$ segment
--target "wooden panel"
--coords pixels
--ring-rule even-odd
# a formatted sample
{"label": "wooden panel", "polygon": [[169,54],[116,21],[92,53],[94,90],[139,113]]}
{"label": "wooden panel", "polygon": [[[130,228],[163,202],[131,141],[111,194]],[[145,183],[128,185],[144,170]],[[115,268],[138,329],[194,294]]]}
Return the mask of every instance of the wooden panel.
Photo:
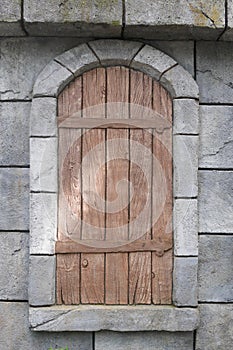
{"label": "wooden panel", "polygon": [[[104,210],[98,210],[95,207],[95,200],[90,203],[91,199],[91,194],[97,192],[100,197],[105,201],[105,165],[99,169],[100,165],[105,163],[105,131],[100,129],[96,129],[83,132],[82,155],[82,187],[83,199],[82,208],[83,220],[82,239],[99,240],[104,240],[104,234],[102,230],[105,226],[105,215]],[[81,253],[81,303],[104,303],[104,254],[91,254],[87,256]],[[105,117],[105,69],[99,68],[83,74],[83,118],[96,118],[95,111],[96,108],[98,116]],[[90,152],[100,143],[102,146],[100,151]],[[83,266],[83,260],[88,260],[88,267]],[[89,156],[89,160],[85,164],[84,160],[85,156]],[[94,234],[93,225],[96,229]],[[94,108],[91,107],[100,105]]]}
{"label": "wooden panel", "polygon": [[[130,239],[142,237],[147,240],[151,240],[151,196],[152,148],[152,133],[145,130],[130,130],[130,140],[142,144],[142,152],[135,147],[130,147],[130,157],[131,161],[130,172],[130,181],[132,184],[135,195],[130,202],[130,227],[132,227],[132,221],[136,219],[141,214],[147,203],[148,203],[147,211],[141,219],[141,226],[140,222],[133,228],[133,232],[130,232]],[[129,253],[129,304],[151,304],[151,252]],[[130,102],[136,105],[143,106],[146,108],[131,108],[131,112],[130,119],[138,118],[139,114],[142,119],[147,118],[148,112],[147,108],[151,108],[152,104],[152,79],[140,72],[131,71],[130,80]],[[148,223],[149,231],[139,233],[145,223]],[[134,164],[134,159],[138,161],[138,165]]]}
{"label": "wooden panel", "polygon": [[58,254],[57,257],[57,304],[80,304],[80,254],[65,254],[67,255]]}
{"label": "wooden panel", "polygon": [[[154,182],[153,180],[152,194],[153,210],[158,212],[161,208],[160,200],[163,194],[166,198],[162,213],[159,217],[158,220],[152,228],[152,238],[157,237],[163,239],[168,236],[172,237],[172,128],[166,130],[161,134],[154,132],[153,147],[153,152],[155,157],[159,162],[163,170],[166,182],[165,186]],[[156,304],[171,304],[172,300],[172,275],[171,275],[173,263],[172,258],[172,249],[159,259],[156,254],[152,252],[152,274],[154,277],[152,280],[152,301]],[[171,123],[172,117],[172,103],[169,95],[157,82],[153,82],[153,109],[158,113],[169,123]]]}
{"label": "wooden panel", "polygon": [[[127,159],[129,150],[128,145],[129,134],[128,130],[120,129],[109,129],[107,132],[107,180],[106,187],[107,191],[106,198],[107,202],[106,207],[106,240],[128,240],[128,218],[129,214],[128,207],[128,185],[125,181],[123,185],[122,179],[128,181],[129,171],[129,163]],[[106,304],[128,304],[128,253],[106,254],[106,296],[105,298]],[[107,119],[119,118],[120,119],[129,119],[129,113],[128,105],[129,99],[129,69],[122,67],[113,67],[107,69],[107,103],[109,104],[107,110]],[[111,202],[118,201],[118,209],[114,213],[110,213]],[[114,236],[110,237],[110,228],[115,228]],[[115,144],[110,144],[112,139]],[[120,180],[119,186],[117,186]],[[116,160],[111,159],[116,158]]]}

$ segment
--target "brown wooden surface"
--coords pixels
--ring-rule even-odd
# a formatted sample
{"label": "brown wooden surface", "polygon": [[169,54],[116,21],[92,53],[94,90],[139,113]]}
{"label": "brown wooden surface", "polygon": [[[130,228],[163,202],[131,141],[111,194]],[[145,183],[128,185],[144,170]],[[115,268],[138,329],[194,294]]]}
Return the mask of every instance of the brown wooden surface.
{"label": "brown wooden surface", "polygon": [[[172,105],[170,96],[162,86],[143,73],[123,67],[96,68],[77,78],[65,88],[58,99],[59,151],[59,205],[57,255],[57,302],[67,304],[77,303],[104,304],[170,304],[172,292],[172,227],[171,223],[172,207]],[[164,183],[154,183],[158,180],[154,173],[151,151],[158,160],[165,175],[166,185],[164,190]],[[140,222],[132,229],[131,223],[141,214],[146,203],[150,209],[141,219],[150,226],[147,232],[140,232],[141,227]],[[80,169],[80,165],[86,155],[90,155],[92,149],[100,143],[104,146],[89,159],[88,163]],[[93,194],[93,188],[106,203],[104,212],[99,206]],[[154,213],[159,213],[159,217],[151,229],[150,224]],[[120,210],[111,213],[112,204],[118,202]],[[132,141],[141,144],[144,150],[138,152]],[[165,195],[165,206],[161,212],[160,199]],[[152,108],[161,118],[153,119]],[[89,227],[80,223],[77,217],[81,218]],[[142,169],[151,175],[146,177]],[[72,236],[81,241],[70,240]],[[106,161],[106,166],[98,166]],[[128,158],[137,160],[129,162]],[[94,225],[97,230],[90,229]],[[167,121],[171,123],[168,128]]]}

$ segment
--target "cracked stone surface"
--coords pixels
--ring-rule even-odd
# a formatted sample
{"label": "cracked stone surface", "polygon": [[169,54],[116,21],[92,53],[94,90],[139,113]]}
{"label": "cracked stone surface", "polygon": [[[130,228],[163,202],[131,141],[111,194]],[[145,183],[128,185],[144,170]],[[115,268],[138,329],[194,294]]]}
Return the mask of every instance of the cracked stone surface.
{"label": "cracked stone surface", "polygon": [[61,53],[83,42],[85,39],[69,38],[10,38],[0,40],[1,59],[0,72],[1,79],[0,80],[0,100],[22,100],[30,100],[32,96],[32,90],[35,80],[40,72],[44,67],[48,63],[55,57]]}
{"label": "cracked stone surface", "polygon": [[232,276],[233,256],[233,236],[209,235],[204,235],[199,237],[199,267],[198,271],[199,293],[199,301],[226,302],[233,302],[233,280]]}
{"label": "cracked stone surface", "polygon": [[104,331],[96,333],[95,339],[95,350],[109,349],[114,350],[120,350],[125,349],[126,343],[128,349],[140,350],[144,348],[144,349],[149,350],[155,350],[155,343],[156,345],[156,349],[163,350],[183,350],[192,348],[193,340],[193,334],[190,332],[179,332],[175,334],[166,332],[151,332],[141,333],[143,332],[130,333],[108,332],[110,331],[102,332]]}
{"label": "cracked stone surface", "polygon": [[219,304],[221,305],[212,304],[199,305],[200,313],[200,325],[197,331],[196,350],[227,350],[232,348],[233,340],[233,326],[232,321],[233,309],[233,305],[227,305]]}
{"label": "cracked stone surface", "polygon": [[225,169],[233,168],[233,106],[201,106],[200,111],[200,147],[199,166],[203,168],[227,168]]}
{"label": "cracked stone surface", "polygon": [[0,218],[0,230],[28,230],[29,222],[29,169],[19,168],[0,168],[0,195],[1,199]]}
{"label": "cracked stone surface", "polygon": [[215,42],[216,43],[206,42],[197,42],[197,82],[199,86],[200,90],[200,101],[204,103],[232,103],[233,97],[233,72],[232,68],[233,54],[233,43]]}
{"label": "cracked stone surface", "polygon": [[233,191],[233,171],[206,171],[204,170],[199,172],[199,232],[208,233],[233,233],[232,223],[233,213],[233,199],[232,195]]}
{"label": "cracked stone surface", "polygon": [[0,264],[1,268],[0,273],[0,300],[27,300],[28,276],[28,257],[29,253],[28,250],[29,240],[28,233],[12,232],[1,232],[0,235],[1,242],[0,249]]}
{"label": "cracked stone surface", "polygon": [[1,125],[0,136],[0,165],[18,165],[20,166],[29,164],[29,125],[30,103],[28,102],[16,103],[18,102],[10,103],[4,102],[6,103],[0,103],[0,121]]}
{"label": "cracked stone surface", "polygon": [[43,0],[39,2],[36,0],[24,0],[24,14],[25,26],[28,32],[32,35],[37,35],[74,36],[86,37],[90,36],[97,37],[120,37],[122,20],[122,0],[81,0],[83,1],[66,0],[62,1],[54,0],[47,1]]}
{"label": "cracked stone surface", "polygon": [[215,40],[223,31],[225,24],[225,0],[219,0],[207,1],[201,0],[189,0],[188,2],[184,0],[179,1],[173,0],[169,1],[164,7],[164,1],[162,0],[155,1],[151,0],[126,0],[126,20],[125,37],[135,37],[149,39],[162,39],[166,40],[176,39],[180,40],[189,39],[204,39]]}
{"label": "cracked stone surface", "polygon": [[68,347],[69,350],[93,350],[92,341],[92,334],[87,332],[84,333],[80,332],[76,333],[72,332],[60,333],[52,333],[44,332],[42,333],[32,332],[29,327],[28,318],[28,303],[20,302],[0,302],[0,315],[1,327],[0,348],[6,350],[4,349],[18,350],[16,349],[31,350],[46,350],[50,348],[57,349]]}

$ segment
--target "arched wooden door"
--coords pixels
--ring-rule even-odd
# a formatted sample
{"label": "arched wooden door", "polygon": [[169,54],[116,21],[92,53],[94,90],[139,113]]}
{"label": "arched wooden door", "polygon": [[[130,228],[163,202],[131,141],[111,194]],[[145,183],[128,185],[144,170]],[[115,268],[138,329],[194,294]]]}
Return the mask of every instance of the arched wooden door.
{"label": "arched wooden door", "polygon": [[[89,71],[78,77],[66,87],[58,97],[59,157],[59,194],[58,237],[56,245],[57,263],[57,304],[171,304],[172,284],[172,120],[172,103],[169,94],[159,83],[143,73],[124,67],[99,68]],[[166,126],[158,127],[159,122]],[[160,117],[153,119],[154,114]]]}

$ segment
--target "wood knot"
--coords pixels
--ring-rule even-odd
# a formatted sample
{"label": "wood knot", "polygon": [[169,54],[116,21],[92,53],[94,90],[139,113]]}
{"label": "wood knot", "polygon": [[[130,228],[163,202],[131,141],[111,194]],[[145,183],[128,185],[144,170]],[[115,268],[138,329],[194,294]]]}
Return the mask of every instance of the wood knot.
{"label": "wood knot", "polygon": [[84,259],[82,263],[82,267],[85,268],[88,266],[88,260],[86,259]]}

